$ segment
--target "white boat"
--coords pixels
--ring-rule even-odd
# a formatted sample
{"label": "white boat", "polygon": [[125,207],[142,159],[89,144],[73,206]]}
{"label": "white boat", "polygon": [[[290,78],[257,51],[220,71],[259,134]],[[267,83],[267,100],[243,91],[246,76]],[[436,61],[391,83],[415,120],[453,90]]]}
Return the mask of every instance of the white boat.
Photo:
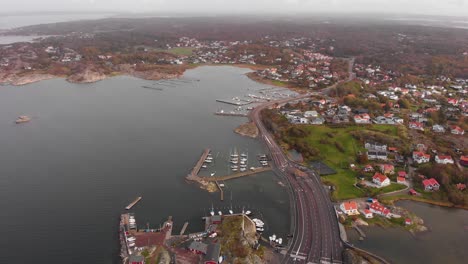
{"label": "white boat", "polygon": [[248,166],[245,164],[241,164],[240,167],[242,168],[246,168]]}
{"label": "white boat", "polygon": [[262,232],[265,230],[262,228],[256,228],[257,231]]}
{"label": "white boat", "polygon": [[215,172],[214,172],[209,175],[213,176],[217,173]]}
{"label": "white boat", "polygon": [[272,236],[272,240],[276,240],[276,235],[274,233]]}
{"label": "white boat", "polygon": [[244,168],[240,168],[241,173],[242,172],[244,172],[248,169]]}
{"label": "white boat", "polygon": [[213,204],[210,212],[211,216],[214,216],[215,214],[213,206]]}
{"label": "white boat", "polygon": [[218,263],[222,263],[224,259],[223,258],[221,255],[218,260]]}
{"label": "white boat", "polygon": [[279,244],[282,244],[282,238],[279,238],[278,241]]}
{"label": "white boat", "polygon": [[219,213],[217,214],[222,215],[222,212],[220,211],[217,212]]}
{"label": "white boat", "polygon": [[225,184],[223,183],[218,184],[220,185],[220,187],[224,188],[225,186]]}
{"label": "white boat", "polygon": [[250,215],[251,213],[252,212],[248,210],[244,213],[247,215]]}
{"label": "white boat", "polygon": [[202,164],[202,168],[207,168],[207,165],[204,164],[203,166]]}
{"label": "white boat", "polygon": [[235,172],[239,170],[237,168],[233,168],[235,169],[233,169],[231,170]]}
{"label": "white boat", "polygon": [[212,160],[209,160],[207,159],[203,162],[208,163],[212,163]]}
{"label": "white boat", "polygon": [[238,169],[238,166],[234,165],[230,167],[232,168],[230,169]]}
{"label": "white boat", "polygon": [[247,154],[243,153],[242,152],[241,157],[247,157]]}
{"label": "white boat", "polygon": [[135,243],[131,243],[127,245],[130,247],[134,247],[135,245]]}
{"label": "white boat", "polygon": [[229,213],[232,215],[233,214],[233,210],[229,210]]}

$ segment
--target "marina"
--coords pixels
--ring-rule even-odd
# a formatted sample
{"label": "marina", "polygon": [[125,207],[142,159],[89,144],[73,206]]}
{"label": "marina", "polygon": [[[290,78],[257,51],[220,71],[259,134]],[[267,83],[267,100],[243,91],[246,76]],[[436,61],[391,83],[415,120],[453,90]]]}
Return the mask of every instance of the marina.
{"label": "marina", "polygon": [[[177,88],[164,88],[163,92],[140,88],[144,86],[155,86],[153,81],[146,81],[127,76],[113,77],[91,85],[89,89],[83,89],[84,85],[69,83],[62,79],[44,81],[18,88],[6,86],[1,90],[0,119],[2,125],[2,158],[6,161],[1,168],[4,201],[18,194],[9,190],[20,188],[19,202],[22,208],[5,203],[6,214],[10,216],[1,220],[7,236],[17,238],[33,233],[30,242],[35,244],[27,261],[45,263],[51,260],[73,259],[77,263],[117,263],[120,250],[116,229],[119,213],[138,196],[145,197],[127,212],[135,214],[138,228],[147,229],[146,223],[157,223],[149,229],[159,229],[159,224],[170,213],[176,220],[177,236],[185,221],[190,222],[184,234],[188,234],[200,228],[193,222],[203,214],[203,208],[218,202],[223,215],[229,214],[229,192],[233,192],[237,204],[249,204],[249,208],[271,208],[263,213],[269,227],[280,233],[289,229],[287,194],[284,188],[278,185],[275,175],[269,171],[250,177],[218,183],[224,190],[224,202],[219,201],[220,192],[212,194],[184,181],[184,177],[193,169],[205,148],[211,148],[213,161],[200,169],[199,176],[220,176],[232,174],[227,156],[235,147],[249,153],[249,167],[261,167],[255,155],[266,152],[261,143],[233,133],[233,129],[243,122],[243,118],[216,118],[213,112],[227,105],[216,102],[216,98],[230,98],[254,92],[247,87],[264,88],[263,84],[256,84],[243,75],[248,70],[223,66],[219,67],[202,67],[186,72],[184,79],[200,79],[195,84],[179,82]],[[1,262],[7,262],[16,257],[14,248],[22,248],[22,239],[12,239],[2,252]],[[15,118],[23,113],[32,117],[32,121],[24,125],[14,125]],[[45,200],[59,213],[50,214],[48,210],[38,210]],[[48,240],[62,241],[52,251],[41,241]],[[143,235],[136,238],[136,245],[147,243]],[[62,232],[50,232],[51,221]],[[20,227],[33,225],[35,229],[26,231]],[[238,206],[233,208],[235,213],[242,212]],[[190,201],[190,205],[180,204],[180,201]],[[26,160],[31,166],[23,166]],[[179,122],[190,119],[194,122]],[[84,196],[82,189],[87,190]]]}

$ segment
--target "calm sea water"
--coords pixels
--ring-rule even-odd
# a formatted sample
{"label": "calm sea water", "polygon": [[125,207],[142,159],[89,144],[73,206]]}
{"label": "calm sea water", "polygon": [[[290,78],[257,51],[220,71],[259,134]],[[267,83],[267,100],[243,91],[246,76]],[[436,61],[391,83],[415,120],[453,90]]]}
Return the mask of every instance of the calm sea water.
{"label": "calm sea water", "polygon": [[27,26],[33,25],[53,23],[74,21],[83,20],[89,20],[106,18],[115,15],[108,13],[101,13],[103,14],[93,13],[88,14],[86,13],[80,13],[62,14],[58,13],[48,14],[41,14],[36,14],[10,15],[4,15],[0,16],[0,29],[8,29]]}
{"label": "calm sea water", "polygon": [[[286,190],[278,185],[278,178],[272,173],[264,173],[253,177],[227,182],[226,201],[220,202],[218,193],[211,194],[183,181],[205,147],[210,147],[217,158],[214,167],[209,170],[221,175],[227,172],[226,156],[235,148],[249,153],[249,159],[253,162],[255,155],[266,150],[258,140],[241,137],[231,131],[247,119],[215,116],[213,112],[224,106],[214,100],[220,98],[230,98],[268,87],[249,80],[244,74],[247,70],[231,67],[202,67],[187,72],[182,78],[187,80],[200,79],[200,81],[178,83],[175,87],[160,86],[164,91],[145,89],[141,85],[154,85],[154,82],[127,77],[118,77],[92,84],[72,84],[60,79],[45,81],[20,87],[0,86],[0,205],[2,209],[0,245],[0,264],[21,257],[20,263],[113,263],[119,262],[118,226],[119,216],[125,206],[137,196],[143,196],[143,200],[134,208],[138,225],[158,227],[168,216],[174,216],[176,233],[186,221],[190,221],[188,231],[202,230],[202,217],[212,205],[217,209],[223,207],[225,214],[232,203],[238,212],[242,206],[261,214],[267,223],[268,232],[284,235],[289,231],[289,204]],[[19,125],[14,124],[15,117],[22,114],[32,115],[32,122]]]}
{"label": "calm sea water", "polygon": [[392,228],[386,229],[378,227],[362,228],[368,237],[362,243],[354,230],[348,232],[350,241],[355,245],[375,253],[395,263],[403,264],[408,263],[449,263],[453,264],[460,263],[465,263],[468,258],[468,251],[466,250],[468,243],[468,211],[459,209],[452,209],[408,201],[398,202],[398,206],[406,208],[422,218],[429,229],[428,232],[421,233],[414,236],[408,232],[401,229]]}

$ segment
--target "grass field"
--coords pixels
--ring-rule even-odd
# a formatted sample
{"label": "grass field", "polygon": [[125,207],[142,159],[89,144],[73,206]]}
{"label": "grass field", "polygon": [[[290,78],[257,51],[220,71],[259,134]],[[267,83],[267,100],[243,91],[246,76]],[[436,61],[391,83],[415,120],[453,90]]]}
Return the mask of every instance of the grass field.
{"label": "grass field", "polygon": [[[320,159],[329,166],[337,171],[337,174],[322,177],[323,181],[334,185],[336,189],[333,193],[334,200],[342,200],[355,198],[364,196],[365,192],[355,186],[357,173],[349,169],[350,164],[356,163],[356,152],[365,150],[363,144],[357,141],[350,133],[352,131],[367,130],[384,133],[390,136],[398,136],[397,126],[381,125],[373,125],[371,126],[349,126],[341,128],[334,128],[326,126],[306,126],[305,128],[311,132],[307,139],[309,143],[320,151]],[[336,145],[336,142],[344,147],[341,152]],[[328,143],[320,143],[325,139]]]}
{"label": "grass field", "polygon": [[194,48],[186,47],[176,47],[178,48],[173,48],[166,51],[168,52],[177,55],[182,55],[189,56],[193,54],[193,52]]}

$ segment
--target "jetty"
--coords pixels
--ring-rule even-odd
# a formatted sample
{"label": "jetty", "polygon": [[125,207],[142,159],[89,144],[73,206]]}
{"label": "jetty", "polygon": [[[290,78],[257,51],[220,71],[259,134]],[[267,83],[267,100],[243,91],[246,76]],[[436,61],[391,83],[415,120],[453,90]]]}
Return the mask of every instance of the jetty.
{"label": "jetty", "polygon": [[207,149],[204,150],[200,158],[187,177],[188,180],[195,180],[195,181],[199,180],[198,174],[203,164],[211,151],[211,150],[207,148]]}
{"label": "jetty", "polygon": [[220,185],[218,181],[215,181],[215,183],[218,188],[220,192],[220,200],[223,201],[224,199],[224,191]]}
{"label": "jetty", "polygon": [[247,105],[252,103],[251,101],[241,100],[232,100],[226,99],[228,100],[220,99],[216,99],[217,102],[219,102],[232,105],[238,106],[242,106]]}
{"label": "jetty", "polygon": [[220,112],[215,112],[215,115],[224,116],[232,116],[243,117],[247,117],[248,115],[247,113],[231,112],[224,112],[218,111]]}
{"label": "jetty", "polygon": [[212,181],[216,182],[220,181],[224,181],[239,178],[249,176],[263,172],[269,171],[273,169],[270,167],[258,167],[260,168],[256,168],[246,171],[224,176],[201,177],[200,178],[205,181],[209,182]]}
{"label": "jetty", "polygon": [[180,232],[181,237],[183,234],[184,234],[189,223],[190,222],[185,222]]}
{"label": "jetty", "polygon": [[143,197],[137,197],[135,200],[126,207],[126,210],[129,210],[139,202],[142,198]]}

